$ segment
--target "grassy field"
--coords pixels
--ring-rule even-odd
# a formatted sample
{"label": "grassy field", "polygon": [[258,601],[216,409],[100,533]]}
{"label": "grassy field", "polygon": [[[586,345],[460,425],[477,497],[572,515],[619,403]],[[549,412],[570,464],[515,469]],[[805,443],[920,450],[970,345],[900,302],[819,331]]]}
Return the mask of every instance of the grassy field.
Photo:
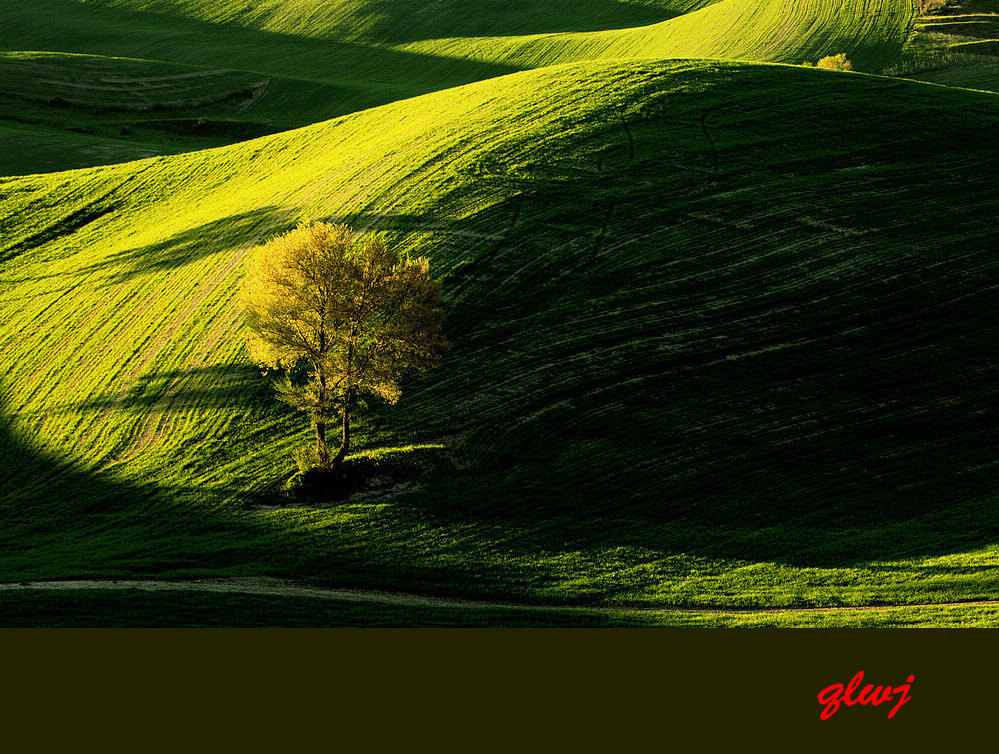
{"label": "grassy field", "polygon": [[[585,63],[504,77],[229,147],[82,171],[4,180],[3,314],[8,457],[21,457],[4,489],[1,570],[10,579],[267,574],[324,582],[544,602],[778,606],[929,602],[988,598],[995,591],[995,463],[988,440],[994,423],[994,230],[988,223],[995,147],[982,147],[976,160],[941,135],[974,121],[981,133],[995,132],[999,115],[993,96],[850,74],[765,64]],[[309,434],[301,419],[280,408],[244,353],[234,294],[247,247],[309,215],[383,229],[397,247],[429,255],[445,282],[453,352],[438,371],[409,381],[399,406],[374,408],[360,430],[366,446],[443,443],[460,470],[330,508],[270,509],[292,467],[287,454]]]}
{"label": "grassy field", "polygon": [[[835,7],[824,0],[653,0],[627,2],[612,0],[469,0],[423,3],[406,0],[273,0],[253,4],[232,0],[208,3],[185,0],[6,0],[0,7],[0,56],[0,122],[0,137],[12,146],[0,153],[0,174],[11,175],[83,167],[218,145],[316,122],[398,100],[522,70],[582,60],[629,58],[726,58],[787,63],[812,62],[834,52],[847,52],[859,70],[878,71],[895,58],[907,38],[915,16],[915,0],[850,0]],[[53,134],[57,128],[67,132],[61,143]]]}
{"label": "grassy field", "polygon": [[[203,2],[189,0],[8,1],[0,4],[0,174],[0,454],[0,581],[275,576],[316,584],[521,603],[482,612],[240,595],[7,593],[0,601],[2,625],[844,625],[981,625],[994,623],[995,609],[926,606],[995,598],[999,565],[995,443],[997,413],[995,172],[999,164],[999,102],[992,93],[788,65],[845,51],[863,72],[902,67],[922,30],[910,0],[849,0],[840,4],[767,0],[434,3],[404,17],[402,0]],[[235,295],[249,248],[309,217],[384,231],[394,247],[428,257],[443,282],[452,350],[439,369],[406,380],[399,405],[372,404],[357,428],[362,451],[412,458],[414,477],[334,505],[296,506],[281,490],[295,469],[289,453],[310,438],[305,421],[280,404],[246,354]],[[692,608],[779,608],[902,605],[879,611],[694,613]],[[670,614],[598,608],[686,607]],[[531,611],[530,604],[589,609]]]}

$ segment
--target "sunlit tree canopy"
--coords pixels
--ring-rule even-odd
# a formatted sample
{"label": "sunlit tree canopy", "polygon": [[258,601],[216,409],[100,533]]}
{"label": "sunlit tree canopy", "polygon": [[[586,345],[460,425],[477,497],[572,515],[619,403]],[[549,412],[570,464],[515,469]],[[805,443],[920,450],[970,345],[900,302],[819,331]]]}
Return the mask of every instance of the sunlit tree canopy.
{"label": "sunlit tree canopy", "polygon": [[[444,317],[439,283],[431,278],[427,258],[399,258],[378,235],[358,237],[346,226],[315,222],[304,224],[258,248],[248,261],[241,297],[245,310],[250,355],[259,365],[287,370],[306,364],[309,376],[303,385],[286,377],[276,385],[280,398],[310,414],[316,430],[316,451],[321,466],[335,466],[342,461],[350,445],[350,418],[359,397],[370,393],[393,403],[400,398],[399,378],[408,370],[419,370],[434,365],[448,346],[442,332]],[[331,459],[326,444],[326,425],[338,416],[342,419],[343,435],[338,453]]]}

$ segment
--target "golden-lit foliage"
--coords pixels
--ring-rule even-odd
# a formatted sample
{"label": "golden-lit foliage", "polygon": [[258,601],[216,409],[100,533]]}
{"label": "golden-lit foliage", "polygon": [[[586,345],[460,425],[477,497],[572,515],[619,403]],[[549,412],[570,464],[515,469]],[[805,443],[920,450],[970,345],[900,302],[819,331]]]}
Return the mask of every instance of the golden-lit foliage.
{"label": "golden-lit foliage", "polygon": [[289,370],[304,362],[310,369],[304,386],[286,378],[276,385],[281,400],[310,413],[317,430],[317,453],[322,464],[326,462],[325,425],[337,412],[343,417],[343,442],[335,462],[341,461],[349,446],[349,417],[358,396],[368,393],[394,403],[400,396],[399,379],[406,370],[424,369],[434,364],[448,346],[442,334],[443,318],[439,284],[430,277],[427,258],[402,259],[388,249],[379,236],[356,238],[346,225],[308,222],[258,248],[249,260],[241,294],[249,332],[248,344],[251,357],[262,366]]}
{"label": "golden-lit foliage", "polygon": [[851,62],[847,57],[845,53],[839,53],[837,54],[824,57],[817,62],[816,66],[819,68],[848,71],[854,70]]}

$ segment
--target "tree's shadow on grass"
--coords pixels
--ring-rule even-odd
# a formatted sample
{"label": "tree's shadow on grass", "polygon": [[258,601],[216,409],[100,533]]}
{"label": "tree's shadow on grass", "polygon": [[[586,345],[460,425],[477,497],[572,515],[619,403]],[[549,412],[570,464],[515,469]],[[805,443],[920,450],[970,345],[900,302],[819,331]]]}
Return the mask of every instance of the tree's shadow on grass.
{"label": "tree's shadow on grass", "polygon": [[279,220],[282,210],[272,205],[216,220],[182,231],[163,241],[114,253],[100,262],[85,269],[85,271],[106,271],[109,276],[108,285],[119,283],[138,276],[168,271],[198,260],[208,255],[213,255],[258,241],[262,242],[290,228],[292,223]]}
{"label": "tree's shadow on grass", "polygon": [[262,376],[261,370],[248,361],[240,363],[183,369],[160,370],[140,375],[124,396],[111,393],[81,401],[54,405],[46,408],[45,413],[52,415],[76,414],[82,412],[104,411],[112,408],[126,412],[145,413],[159,404],[164,410],[177,411],[209,407],[213,409],[238,407],[247,408],[264,404],[274,399],[269,380]]}
{"label": "tree's shadow on grass", "polygon": [[41,246],[55,239],[71,234],[104,216],[113,212],[118,208],[118,204],[114,202],[108,202],[102,197],[38,232],[0,252],[0,262],[5,262],[13,259],[25,252]]}

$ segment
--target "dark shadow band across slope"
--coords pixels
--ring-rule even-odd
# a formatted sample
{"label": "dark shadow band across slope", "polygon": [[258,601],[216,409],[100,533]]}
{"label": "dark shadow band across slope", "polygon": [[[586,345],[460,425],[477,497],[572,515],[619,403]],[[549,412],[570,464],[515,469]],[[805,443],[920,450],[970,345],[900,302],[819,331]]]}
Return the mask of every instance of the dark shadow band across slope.
{"label": "dark shadow band across slope", "polygon": [[[279,31],[214,23],[193,16],[126,7],[108,7],[95,3],[82,4],[71,0],[48,0],[43,6],[32,1],[17,0],[0,8],[0,23],[4,29],[0,49],[84,54],[151,61],[161,61],[204,68],[208,71],[248,72],[309,82],[344,85],[344,95],[354,97],[352,110],[368,107],[398,98],[454,86],[515,71],[518,67],[406,51],[375,43],[316,38],[298,31]],[[269,103],[263,100],[258,108],[266,110]]]}

